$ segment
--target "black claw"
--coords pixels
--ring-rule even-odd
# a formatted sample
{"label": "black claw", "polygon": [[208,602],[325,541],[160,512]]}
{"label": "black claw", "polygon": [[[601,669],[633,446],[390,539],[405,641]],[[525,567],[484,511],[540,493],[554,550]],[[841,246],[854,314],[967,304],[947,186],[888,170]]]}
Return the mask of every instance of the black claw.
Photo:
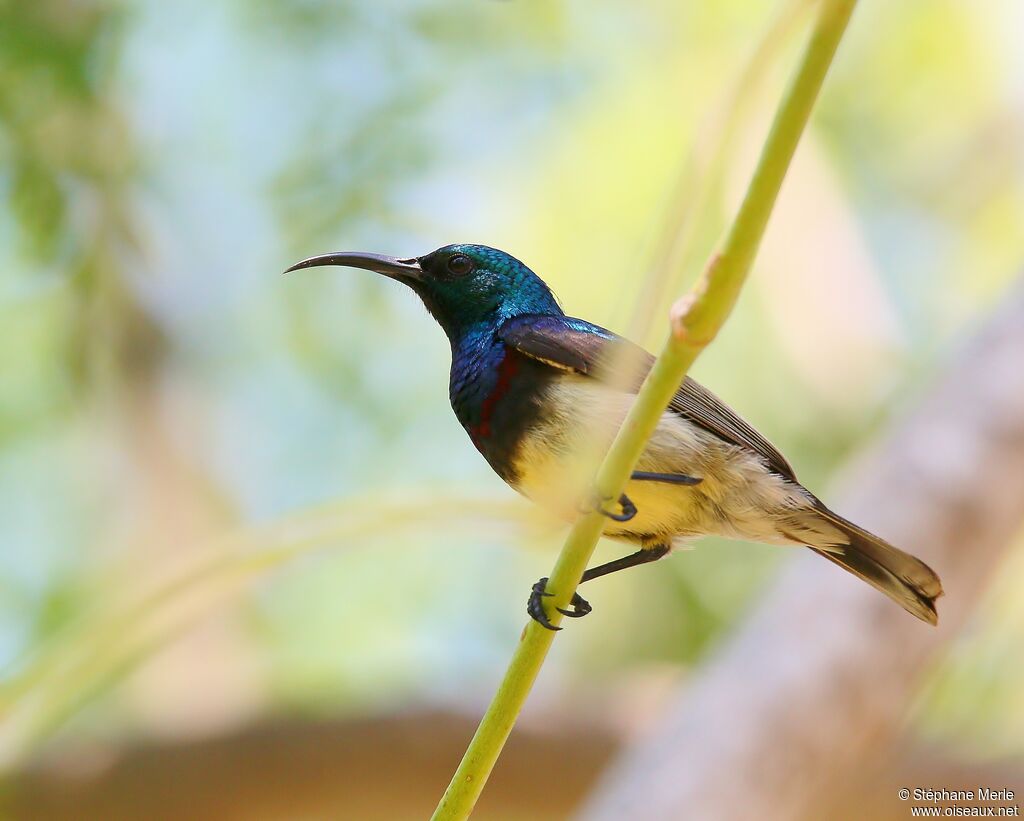
{"label": "black claw", "polygon": [[[527,613],[545,628],[554,631],[563,629],[551,623],[546,614],[543,606],[542,598],[554,595],[546,591],[546,584],[549,577],[544,577],[533,585],[527,605]],[[572,618],[580,618],[592,612],[592,606],[576,592],[574,594],[570,604],[571,609],[555,608],[565,616]]]}
{"label": "black claw", "polygon": [[538,582],[533,585],[527,605],[527,612],[530,617],[548,630],[557,631],[563,629],[550,623],[543,606],[542,597],[554,595],[545,591],[546,584],[549,577],[543,577]]}
{"label": "black claw", "polygon": [[624,522],[629,521],[635,517],[638,511],[635,505],[625,494],[621,494],[619,498],[619,503],[622,509],[622,513],[615,513],[606,509],[603,504],[608,499],[595,498],[593,505],[601,514],[617,522]]}
{"label": "black claw", "polygon": [[571,609],[555,608],[566,617],[575,618],[580,618],[589,614],[593,609],[589,602],[581,597],[578,593],[575,593],[570,603]]}
{"label": "black claw", "polygon": [[623,512],[620,517],[613,517],[617,521],[623,522],[628,521],[635,517],[638,511],[634,503],[625,494],[621,494],[620,497],[619,502]]}

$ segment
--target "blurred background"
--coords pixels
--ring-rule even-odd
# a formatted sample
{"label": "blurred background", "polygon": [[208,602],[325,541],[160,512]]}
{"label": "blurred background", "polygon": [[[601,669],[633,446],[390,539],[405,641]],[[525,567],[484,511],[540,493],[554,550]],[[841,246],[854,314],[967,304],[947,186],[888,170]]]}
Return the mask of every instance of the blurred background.
{"label": "blurred background", "polygon": [[[413,256],[454,241],[488,243],[516,254],[551,284],[566,309],[657,347],[670,301],[697,274],[733,212],[805,32],[812,2],[448,2],[7,0],[0,7],[0,750],[7,812],[16,817],[425,818],[445,786],[520,634],[528,587],[550,568],[565,528],[540,518],[493,474],[466,438],[447,404],[448,342],[409,291],[373,275],[338,269],[279,276],[297,258],[340,248]],[[862,0],[801,148],[739,309],[694,373],[781,447],[807,484],[828,500],[830,475],[919,396],[961,333],[975,326],[1021,272],[1024,251],[1024,8],[1018,0]],[[693,674],[745,617],[788,553],[764,546],[704,540],[692,550],[593,587],[594,613],[558,640],[480,812],[482,818],[564,817],[622,740],[656,718],[662,695]],[[1011,768],[1024,755],[1023,554],[1018,547],[909,710],[907,738],[950,766]]]}

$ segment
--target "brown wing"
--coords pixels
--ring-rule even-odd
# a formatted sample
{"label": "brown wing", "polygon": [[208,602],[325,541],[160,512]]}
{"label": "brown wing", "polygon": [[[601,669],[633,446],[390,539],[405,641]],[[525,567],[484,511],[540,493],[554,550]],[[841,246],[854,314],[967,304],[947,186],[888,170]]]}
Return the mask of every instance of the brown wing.
{"label": "brown wing", "polygon": [[[618,366],[628,369],[632,386],[636,390],[652,366],[654,358],[641,348],[603,328],[582,320],[569,317],[530,315],[513,318],[505,322],[497,332],[500,339],[523,354],[557,368],[601,379],[612,365],[618,349]],[[690,421],[726,441],[752,451],[761,456],[772,470],[789,479],[796,481],[793,469],[779,451],[766,439],[713,394],[688,376],[670,404],[671,409]]]}
{"label": "brown wing", "polygon": [[795,482],[795,473],[792,467],[776,447],[717,397],[697,382],[687,377],[669,406],[684,417],[730,442],[747,448],[761,455],[773,471]]}

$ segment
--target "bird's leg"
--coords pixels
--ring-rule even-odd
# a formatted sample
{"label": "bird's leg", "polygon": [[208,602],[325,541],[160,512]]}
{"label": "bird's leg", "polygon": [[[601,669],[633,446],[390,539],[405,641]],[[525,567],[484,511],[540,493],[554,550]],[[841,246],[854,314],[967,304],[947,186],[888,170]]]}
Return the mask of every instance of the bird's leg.
{"label": "bird's leg", "polygon": [[[670,551],[670,545],[662,544],[649,548],[644,548],[632,554],[586,570],[581,579],[581,583],[632,567],[660,559]],[[543,607],[542,598],[553,595],[545,590],[548,577],[543,577],[535,584],[528,600],[527,611],[530,616],[548,630],[561,630],[549,621]],[[592,612],[592,605],[575,592],[569,606],[573,609],[555,608],[566,617],[576,618],[582,617]]]}
{"label": "bird's leg", "polygon": [[640,471],[634,471],[631,476],[631,480],[636,481],[648,481],[681,485],[696,485],[704,480],[700,477],[695,477],[683,474],[663,473]]}
{"label": "bird's leg", "polygon": [[583,575],[580,584],[606,575],[636,566],[658,560],[667,554],[670,550],[670,546],[666,544],[660,544],[650,548],[642,548],[634,553],[587,570]]}

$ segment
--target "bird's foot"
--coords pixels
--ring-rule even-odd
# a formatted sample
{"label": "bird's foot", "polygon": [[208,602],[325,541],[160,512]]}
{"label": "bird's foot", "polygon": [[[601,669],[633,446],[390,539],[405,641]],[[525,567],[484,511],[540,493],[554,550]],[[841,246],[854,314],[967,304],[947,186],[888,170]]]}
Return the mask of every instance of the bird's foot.
{"label": "bird's foot", "polygon": [[[546,592],[546,584],[549,577],[543,577],[533,585],[527,605],[527,612],[529,616],[547,629],[557,631],[563,629],[550,622],[544,610],[542,599],[553,594]],[[571,609],[555,608],[565,616],[572,618],[580,618],[592,612],[592,606],[576,592],[570,603]]]}
{"label": "bird's foot", "polygon": [[589,509],[585,508],[581,512],[586,513],[592,510],[596,510],[608,518],[618,522],[627,522],[634,518],[637,514],[638,510],[634,503],[624,493],[620,495],[619,502],[622,512],[620,513],[613,512],[604,506],[611,501],[610,497],[603,497],[595,490],[592,495]]}

